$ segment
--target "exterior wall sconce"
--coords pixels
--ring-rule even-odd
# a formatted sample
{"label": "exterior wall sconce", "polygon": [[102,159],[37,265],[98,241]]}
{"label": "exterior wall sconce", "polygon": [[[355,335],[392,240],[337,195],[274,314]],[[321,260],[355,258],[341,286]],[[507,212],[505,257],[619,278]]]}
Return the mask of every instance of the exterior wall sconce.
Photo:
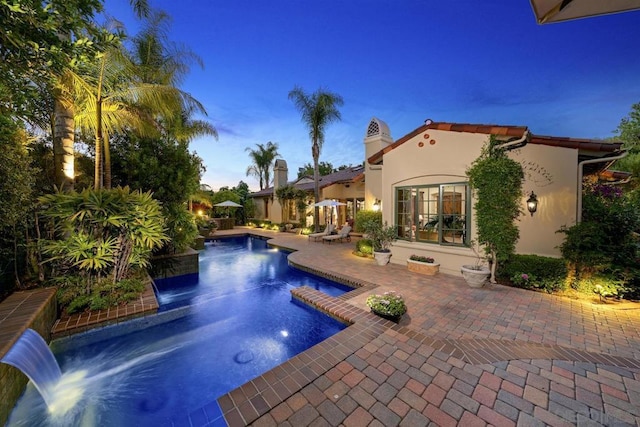
{"label": "exterior wall sconce", "polygon": [[532,217],[537,210],[538,204],[538,200],[536,195],[532,190],[531,193],[529,197],[526,202],[528,211],[529,211]]}
{"label": "exterior wall sconce", "polygon": [[378,211],[380,210],[380,200],[376,199],[373,205],[373,211],[377,212]]}

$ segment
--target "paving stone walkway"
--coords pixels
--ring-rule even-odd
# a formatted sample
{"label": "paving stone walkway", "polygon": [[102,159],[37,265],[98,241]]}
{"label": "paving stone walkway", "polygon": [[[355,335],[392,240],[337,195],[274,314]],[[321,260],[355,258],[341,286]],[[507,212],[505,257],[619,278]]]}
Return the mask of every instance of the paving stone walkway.
{"label": "paving stone walkway", "polygon": [[[207,418],[199,425],[314,426],[426,426],[430,425],[495,426],[640,425],[640,304],[602,304],[559,297],[497,285],[488,285],[480,289],[469,288],[461,278],[441,274],[431,277],[408,272],[405,266],[393,264],[380,268],[371,260],[352,256],[353,243],[327,244],[310,242],[305,237],[281,233],[260,232],[277,246],[297,250],[288,256],[293,265],[364,286],[340,298],[332,298],[308,288],[298,288],[294,296],[353,324],[335,336],[218,400],[223,417]],[[379,319],[367,311],[365,301],[368,294],[395,290],[405,297],[409,310],[398,325]]]}

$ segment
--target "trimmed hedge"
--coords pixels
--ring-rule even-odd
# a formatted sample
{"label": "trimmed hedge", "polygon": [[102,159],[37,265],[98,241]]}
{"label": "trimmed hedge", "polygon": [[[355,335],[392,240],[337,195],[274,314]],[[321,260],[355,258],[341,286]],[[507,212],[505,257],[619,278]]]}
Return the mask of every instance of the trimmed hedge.
{"label": "trimmed hedge", "polygon": [[382,224],[382,212],[378,211],[368,210],[361,210],[356,213],[354,226],[356,227],[354,231],[360,233],[364,232],[364,225],[368,222],[372,221],[376,221]]}
{"label": "trimmed hedge", "polygon": [[567,268],[566,263],[563,259],[547,257],[535,255],[528,255],[514,254],[505,262],[500,267],[497,276],[502,281],[509,281],[513,286],[531,289],[539,289],[549,292],[567,289]]}

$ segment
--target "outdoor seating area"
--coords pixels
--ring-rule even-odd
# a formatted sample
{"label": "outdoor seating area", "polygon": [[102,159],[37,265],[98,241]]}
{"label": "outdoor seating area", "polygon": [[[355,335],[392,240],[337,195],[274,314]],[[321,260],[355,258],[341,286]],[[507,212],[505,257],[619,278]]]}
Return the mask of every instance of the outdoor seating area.
{"label": "outdoor seating area", "polygon": [[336,234],[332,234],[328,235],[322,237],[323,243],[327,242],[331,243],[332,242],[350,242],[351,240],[350,234],[352,229],[349,225],[345,225]]}
{"label": "outdoor seating area", "polygon": [[324,231],[316,233],[312,233],[308,235],[308,240],[318,241],[329,235],[335,230],[335,226],[333,224],[329,223],[325,227]]}

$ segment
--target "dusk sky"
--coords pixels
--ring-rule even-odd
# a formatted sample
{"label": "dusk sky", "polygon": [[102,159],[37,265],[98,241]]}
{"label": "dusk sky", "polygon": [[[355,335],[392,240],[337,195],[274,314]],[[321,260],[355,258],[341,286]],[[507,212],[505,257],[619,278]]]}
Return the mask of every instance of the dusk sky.
{"label": "dusk sky", "polygon": [[[201,181],[217,191],[222,186],[236,186],[241,179],[258,191],[257,179],[245,176],[250,160],[244,148],[271,141],[278,143],[280,156],[288,162],[290,180],[296,176],[298,167],[312,161],[309,135],[287,94],[297,84],[310,93],[321,87],[342,95],[346,104],[341,108],[342,122],[329,125],[320,159],[336,166],[361,163],[364,159],[363,140],[368,122],[375,116],[388,124],[395,140],[423,124],[426,119],[449,122],[528,126],[534,134],[586,138],[611,138],[620,121],[640,99],[640,15],[638,11],[538,26],[528,0],[463,0],[451,1],[401,0],[150,0],[152,6],[172,16],[171,39],[190,48],[204,60],[205,69],[194,66],[182,88],[204,103],[209,119],[219,132],[219,139],[198,139],[190,146],[203,160],[207,169]],[[106,0],[106,11],[123,22],[131,32],[135,27],[128,0]]]}

